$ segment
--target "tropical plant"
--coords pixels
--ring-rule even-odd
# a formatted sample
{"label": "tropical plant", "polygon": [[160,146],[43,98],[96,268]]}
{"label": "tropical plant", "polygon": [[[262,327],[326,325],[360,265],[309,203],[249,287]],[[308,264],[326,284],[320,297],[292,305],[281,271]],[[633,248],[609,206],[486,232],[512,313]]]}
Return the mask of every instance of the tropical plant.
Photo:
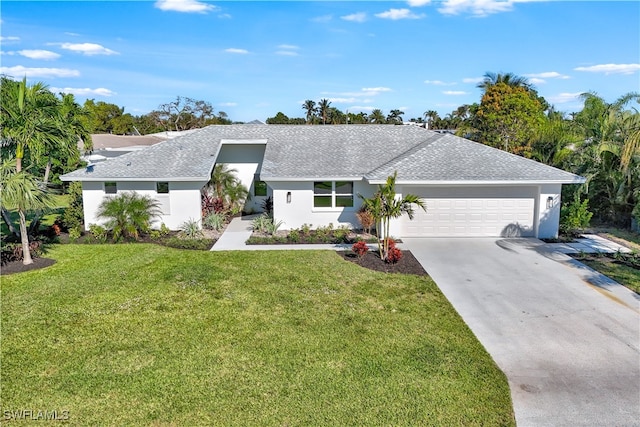
{"label": "tropical plant", "polygon": [[329,115],[331,102],[327,99],[322,98],[319,102],[318,105],[317,110],[321,118],[322,118],[323,124],[326,124]]}
{"label": "tropical plant", "polygon": [[33,175],[29,174],[26,170],[17,171],[16,164],[16,159],[4,159],[0,165],[0,208],[7,210],[14,209],[18,212],[19,220],[20,239],[22,248],[22,260],[25,265],[33,263],[31,255],[29,238],[27,230],[26,217],[26,213],[30,211],[40,210],[53,207],[55,204],[51,196]]}
{"label": "tropical plant", "polygon": [[372,198],[365,198],[360,195],[359,196],[363,201],[363,207],[372,214],[376,222],[376,228],[378,239],[378,248],[381,259],[386,260],[389,254],[390,242],[390,227],[391,219],[399,218],[404,214],[408,215],[409,219],[413,219],[414,215],[414,205],[423,209],[426,213],[426,206],[423,200],[417,196],[412,194],[407,194],[400,198],[396,197],[395,184],[397,177],[397,170],[393,175],[388,177],[384,185],[378,185],[378,189]]}
{"label": "tropical plant", "polygon": [[194,219],[189,219],[181,224],[180,228],[181,236],[187,239],[197,239],[203,236],[199,221]]}
{"label": "tropical plant", "polygon": [[263,213],[252,220],[252,227],[254,231],[266,234],[273,235],[277,232],[279,228],[283,223],[283,221],[276,222],[272,217]]}
{"label": "tropical plant", "polygon": [[306,112],[306,120],[307,124],[312,124],[316,111],[316,105],[315,101],[311,100],[307,100],[303,103],[302,107]]}
{"label": "tropical plant", "polygon": [[373,109],[375,110],[372,110],[368,117],[368,119],[370,123],[379,124],[384,124],[386,123],[386,119],[382,110],[378,109]]}
{"label": "tropical plant", "polygon": [[589,226],[593,214],[588,210],[589,200],[587,199],[581,201],[578,193],[576,193],[572,202],[563,205],[561,209],[560,224],[560,230],[564,233],[571,235],[579,235],[582,231]]}
{"label": "tropical plant", "polygon": [[63,225],[67,230],[75,227],[83,227],[84,217],[82,187],[82,182],[71,182],[68,187],[67,192],[69,199],[69,204],[62,214],[61,221]]}
{"label": "tropical plant", "polygon": [[227,220],[225,215],[221,213],[212,212],[205,217],[203,221],[203,226],[212,230],[219,231],[223,229]]}
{"label": "tropical plant", "polygon": [[105,219],[105,227],[111,230],[114,241],[118,241],[122,238],[128,238],[137,239],[142,232],[148,232],[153,219],[160,216],[159,202],[148,196],[142,196],[135,192],[126,192],[112,197],[108,197],[103,200],[99,206],[97,212],[97,217]]}
{"label": "tropical plant", "polygon": [[233,169],[229,169],[227,165],[223,164],[216,164],[212,171],[210,180],[205,187],[203,198],[218,198],[222,203],[222,209],[215,209],[216,213],[227,209],[232,210],[239,207],[245,201],[249,194],[247,189],[239,180],[236,175],[237,170]]}
{"label": "tropical plant", "polygon": [[375,219],[370,211],[363,207],[361,207],[356,214],[356,216],[362,228],[362,230],[369,234],[370,234],[371,230],[375,223]]}
{"label": "tropical plant", "polygon": [[366,242],[361,240],[353,244],[351,250],[359,257],[357,258],[362,258],[369,250],[369,248]]}

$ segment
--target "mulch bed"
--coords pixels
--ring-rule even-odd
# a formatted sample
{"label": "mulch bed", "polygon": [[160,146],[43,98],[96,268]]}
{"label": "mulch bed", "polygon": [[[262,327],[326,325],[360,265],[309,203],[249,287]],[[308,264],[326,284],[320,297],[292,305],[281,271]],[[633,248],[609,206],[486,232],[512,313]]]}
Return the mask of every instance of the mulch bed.
{"label": "mulch bed", "polygon": [[365,268],[377,271],[389,273],[411,274],[416,275],[426,275],[428,274],[410,251],[402,251],[403,256],[397,263],[393,264],[384,262],[376,251],[372,250],[365,254],[361,259],[355,253],[348,251],[337,251],[345,260],[353,262]]}
{"label": "mulch bed", "polygon": [[33,263],[28,265],[24,265],[21,261],[16,261],[10,262],[0,267],[0,275],[6,275],[34,270],[44,268],[53,265],[56,261],[52,259],[44,258],[33,258]]}

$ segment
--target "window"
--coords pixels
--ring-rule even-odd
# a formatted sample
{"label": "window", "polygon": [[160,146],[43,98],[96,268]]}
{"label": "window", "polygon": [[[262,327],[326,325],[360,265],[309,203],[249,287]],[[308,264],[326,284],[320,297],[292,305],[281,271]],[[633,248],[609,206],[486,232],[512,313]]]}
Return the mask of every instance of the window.
{"label": "window", "polygon": [[104,190],[106,194],[116,194],[117,192],[117,186],[116,182],[105,182],[104,185]]}
{"label": "window", "polygon": [[267,196],[267,186],[266,182],[259,180],[256,179],[254,182],[254,196]]}
{"label": "window", "polygon": [[156,192],[159,194],[165,194],[169,193],[169,183],[167,182],[157,182],[156,185]]}
{"label": "window", "polygon": [[343,181],[338,181],[334,182],[330,181],[325,181],[323,182],[314,182],[314,207],[325,208],[332,208],[353,207],[353,182]]}

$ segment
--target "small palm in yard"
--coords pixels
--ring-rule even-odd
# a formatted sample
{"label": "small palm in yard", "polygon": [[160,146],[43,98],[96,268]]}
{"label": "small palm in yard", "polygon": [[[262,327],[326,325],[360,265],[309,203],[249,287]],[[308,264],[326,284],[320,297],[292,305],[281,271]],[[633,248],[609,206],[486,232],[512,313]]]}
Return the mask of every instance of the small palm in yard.
{"label": "small palm in yard", "polygon": [[129,238],[138,239],[140,232],[147,232],[150,228],[152,220],[160,215],[160,211],[158,202],[148,196],[142,196],[135,192],[125,193],[110,198],[106,198],[99,206],[97,214],[99,218],[103,218],[107,220],[105,224],[106,228],[110,229],[113,237],[114,241],[118,241],[122,238]]}

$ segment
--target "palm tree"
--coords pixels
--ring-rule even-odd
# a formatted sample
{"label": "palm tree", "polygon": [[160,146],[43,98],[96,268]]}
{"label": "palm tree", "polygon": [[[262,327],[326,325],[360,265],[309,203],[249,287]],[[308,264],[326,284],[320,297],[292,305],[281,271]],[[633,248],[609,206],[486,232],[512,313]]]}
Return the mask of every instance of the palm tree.
{"label": "palm tree", "polygon": [[330,111],[330,106],[331,102],[327,99],[324,99],[324,98],[319,101],[318,106],[318,111],[323,121],[323,124],[326,124]]}
{"label": "palm tree", "polygon": [[397,124],[402,124],[403,121],[402,116],[405,113],[397,109],[392,109],[386,119],[387,124],[388,123]]}
{"label": "palm tree", "polygon": [[380,124],[384,124],[386,123],[386,119],[381,109],[375,109],[369,114],[368,118],[371,123]]}
{"label": "palm tree", "polygon": [[377,191],[372,198],[365,198],[359,194],[359,196],[363,201],[363,209],[369,211],[374,217],[376,224],[376,229],[378,240],[378,247],[381,259],[386,260],[389,254],[390,240],[390,225],[391,219],[399,218],[406,213],[411,220],[414,216],[414,205],[418,206],[426,212],[426,206],[423,200],[417,196],[412,194],[406,194],[400,199],[396,197],[395,184],[397,177],[397,170],[393,175],[388,177],[384,185],[379,185]]}
{"label": "palm tree", "polygon": [[16,159],[10,158],[2,161],[0,165],[0,205],[5,212],[8,209],[16,209],[19,215],[20,227],[20,237],[22,246],[23,258],[23,264],[28,265],[33,263],[26,224],[26,212],[33,210],[41,210],[47,208],[53,207],[55,204],[49,193],[47,193],[33,175],[24,170],[18,172],[16,168]]}
{"label": "palm tree", "polygon": [[228,204],[232,209],[246,199],[249,193],[245,186],[244,187],[236,176],[237,170],[228,168],[226,164],[216,164],[212,172],[210,180],[205,187],[205,191],[212,192],[214,196],[220,200],[225,208],[224,204]]}
{"label": "palm tree", "polygon": [[2,132],[2,139],[15,149],[16,172],[22,171],[25,151],[27,149],[32,161],[37,161],[46,151],[46,147],[52,144],[58,144],[64,135],[59,117],[58,101],[52,93],[47,90],[47,86],[40,82],[27,86],[26,77],[20,82],[14,82],[6,78],[2,78],[3,94],[3,99],[0,112],[0,124]]}
{"label": "palm tree", "polygon": [[578,152],[575,158],[577,165],[577,172],[584,175],[587,179],[586,189],[593,204],[599,214],[607,219],[627,224],[634,208],[640,201],[640,128],[640,115],[635,109],[627,111],[626,106],[631,101],[640,101],[640,93],[626,93],[610,105],[595,93],[586,93],[581,96],[584,100],[584,109],[576,115],[574,121],[584,136],[584,140],[578,147]]}
{"label": "palm tree", "polygon": [[306,118],[307,124],[312,124],[313,119],[316,112],[316,105],[315,101],[311,100],[307,100],[303,103],[302,108],[307,111],[306,112]]}
{"label": "palm tree", "polygon": [[158,201],[148,196],[142,196],[135,192],[126,192],[113,197],[105,198],[99,206],[97,212],[97,217],[106,219],[105,227],[111,230],[114,241],[119,241],[121,237],[137,239],[141,232],[147,232],[150,228],[152,220],[160,215],[160,210]]}
{"label": "palm tree", "polygon": [[503,83],[509,86],[514,87],[522,87],[528,90],[532,89],[532,86],[525,77],[518,76],[512,73],[500,73],[486,72],[484,76],[483,81],[477,84],[477,87],[481,89],[486,92],[488,88],[495,85],[499,83]]}
{"label": "palm tree", "polygon": [[428,125],[428,129],[434,129],[436,128],[436,124],[440,119],[439,114],[434,110],[427,110],[429,111],[425,111],[423,115]]}

